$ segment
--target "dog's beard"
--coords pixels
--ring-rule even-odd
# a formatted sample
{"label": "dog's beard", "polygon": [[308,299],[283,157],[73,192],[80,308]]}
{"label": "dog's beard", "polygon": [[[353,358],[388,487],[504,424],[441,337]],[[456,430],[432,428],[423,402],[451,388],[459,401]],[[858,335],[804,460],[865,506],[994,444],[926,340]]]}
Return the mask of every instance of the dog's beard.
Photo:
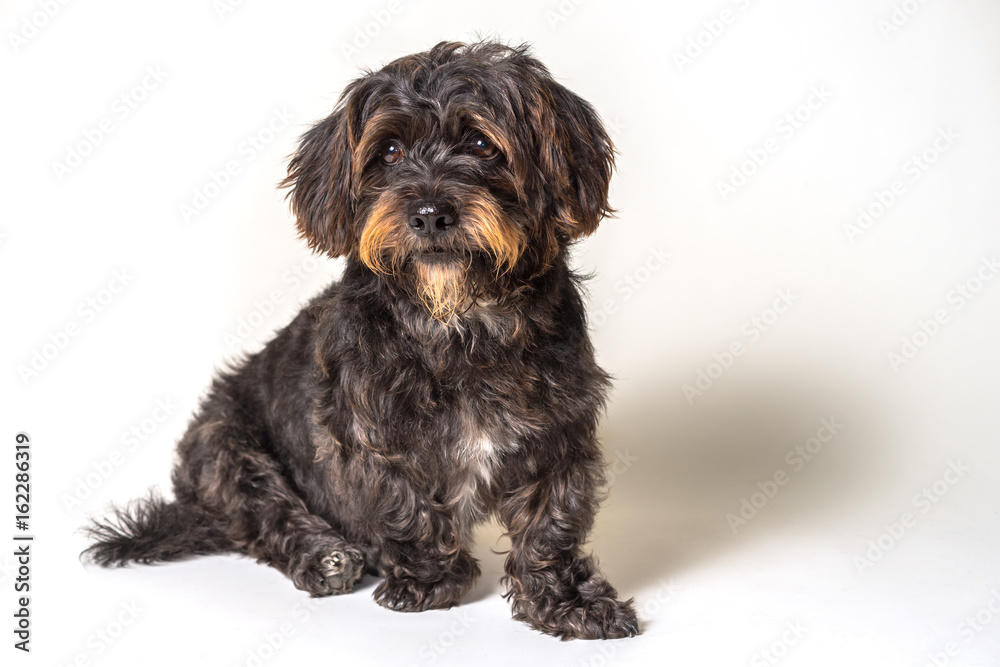
{"label": "dog's beard", "polygon": [[412,263],[414,270],[418,296],[433,318],[446,324],[457,314],[468,309],[475,300],[475,295],[467,288],[470,284],[468,277],[469,266],[458,259],[443,259],[433,258],[426,260],[417,258]]}

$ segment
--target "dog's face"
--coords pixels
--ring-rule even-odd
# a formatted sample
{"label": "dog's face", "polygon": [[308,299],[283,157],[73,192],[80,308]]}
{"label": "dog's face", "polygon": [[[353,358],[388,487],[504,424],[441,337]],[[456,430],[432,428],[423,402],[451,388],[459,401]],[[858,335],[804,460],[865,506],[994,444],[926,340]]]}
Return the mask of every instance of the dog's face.
{"label": "dog's face", "polygon": [[446,321],[484,299],[498,299],[548,268],[568,243],[592,232],[609,210],[607,195],[613,163],[612,144],[593,107],[558,83],[523,49],[485,42],[476,44],[442,43],[427,52],[404,57],[349,84],[332,115],[308,130],[291,162],[285,184],[293,187],[291,199],[299,230],[311,247],[333,256],[352,255],[385,280],[415,295],[438,320]]}

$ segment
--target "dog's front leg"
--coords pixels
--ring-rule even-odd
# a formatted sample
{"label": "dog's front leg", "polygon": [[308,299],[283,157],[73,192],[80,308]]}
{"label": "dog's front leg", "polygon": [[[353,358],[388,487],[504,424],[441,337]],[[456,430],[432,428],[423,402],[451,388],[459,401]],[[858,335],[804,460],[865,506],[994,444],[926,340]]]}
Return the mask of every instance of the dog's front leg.
{"label": "dog's front leg", "polygon": [[426,494],[411,479],[397,471],[382,471],[380,484],[368,486],[372,521],[379,535],[380,559],[379,568],[384,577],[372,595],[380,605],[399,611],[418,611],[449,608],[457,603],[471,588],[481,573],[478,564],[462,543],[462,532],[456,520],[449,511]]}
{"label": "dog's front leg", "polygon": [[582,460],[560,464],[560,469],[550,470],[508,494],[499,504],[498,514],[511,540],[511,549],[505,564],[505,582],[514,617],[542,632],[562,638],[601,639],[621,638],[638,634],[638,625],[632,601],[619,601],[616,590],[601,576],[592,556],[582,554],[580,548],[589,533],[597,509],[602,472],[600,462]]}

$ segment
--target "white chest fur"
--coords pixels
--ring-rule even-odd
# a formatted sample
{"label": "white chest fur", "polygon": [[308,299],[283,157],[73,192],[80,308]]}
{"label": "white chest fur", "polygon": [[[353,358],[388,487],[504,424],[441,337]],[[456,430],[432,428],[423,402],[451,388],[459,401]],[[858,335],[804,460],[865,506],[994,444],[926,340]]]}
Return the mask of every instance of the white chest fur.
{"label": "white chest fur", "polygon": [[500,444],[497,439],[478,429],[469,433],[461,441],[456,449],[457,473],[449,504],[459,523],[466,530],[485,518],[484,507],[484,493],[492,481],[502,455],[507,448]]}

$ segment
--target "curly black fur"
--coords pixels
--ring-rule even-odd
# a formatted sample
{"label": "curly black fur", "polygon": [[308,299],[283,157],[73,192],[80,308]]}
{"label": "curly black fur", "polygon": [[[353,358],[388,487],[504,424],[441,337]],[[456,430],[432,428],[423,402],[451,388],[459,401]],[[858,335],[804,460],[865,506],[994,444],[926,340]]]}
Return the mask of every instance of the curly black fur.
{"label": "curly black fur", "polygon": [[212,521],[195,506],[168,502],[152,491],[147,497],[132,500],[124,507],[112,508],[113,518],[92,522],[84,531],[94,543],[83,552],[87,560],[106,567],[122,567],[132,562],[147,564],[184,559],[196,555],[207,555],[232,551],[232,544]]}
{"label": "curly black fur", "polygon": [[[591,105],[558,84],[526,50],[486,42],[469,45],[443,43],[428,52],[405,57],[352,83],[331,115],[305,134],[287,178],[300,231],[314,249],[348,258],[343,278],[312,301],[265,348],[217,378],[179,445],[172,504],[152,496],[117,512],[113,522],[94,524],[88,557],[102,565],[148,562],[230,550],[247,554],[284,572],[301,589],[315,596],[348,592],[366,571],[383,576],[373,595],[380,604],[401,611],[448,608],[468,592],[481,572],[470,552],[472,526],[491,515],[498,516],[511,540],[504,582],[516,618],[560,638],[615,638],[639,632],[631,601],[621,601],[582,549],[600,502],[605,477],[596,431],[610,381],[594,360],[577,279],[566,264],[570,242],[594,231],[605,214],[614,149]],[[414,219],[414,210],[443,216],[431,234]]]}

